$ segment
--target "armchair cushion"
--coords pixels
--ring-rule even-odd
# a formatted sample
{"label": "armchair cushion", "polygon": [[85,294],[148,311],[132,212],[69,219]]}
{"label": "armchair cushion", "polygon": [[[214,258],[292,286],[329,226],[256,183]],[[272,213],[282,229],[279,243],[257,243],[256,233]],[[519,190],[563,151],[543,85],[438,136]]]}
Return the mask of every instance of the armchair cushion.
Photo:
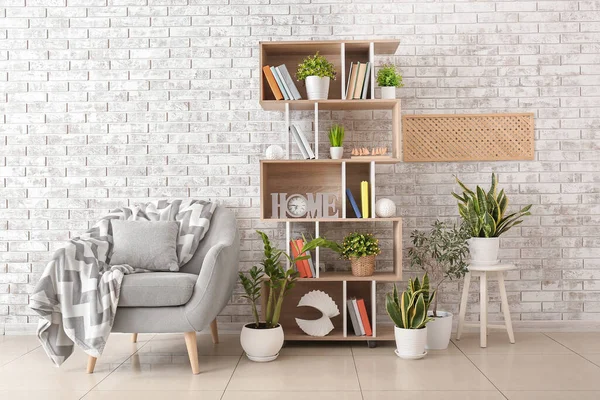
{"label": "armchair cushion", "polygon": [[118,307],[161,307],[178,306],[186,304],[191,298],[198,276],[194,274],[184,273],[179,272],[175,273],[169,272],[153,272],[149,273],[137,273],[124,276],[121,288],[121,292]]}

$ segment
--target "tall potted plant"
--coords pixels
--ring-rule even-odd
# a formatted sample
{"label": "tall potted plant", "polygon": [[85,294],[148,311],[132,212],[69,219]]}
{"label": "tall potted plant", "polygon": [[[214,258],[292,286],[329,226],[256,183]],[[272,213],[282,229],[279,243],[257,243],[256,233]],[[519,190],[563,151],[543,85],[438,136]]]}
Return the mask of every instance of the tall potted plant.
{"label": "tall potted plant", "polygon": [[456,177],[457,182],[463,191],[462,195],[451,193],[458,201],[458,207],[460,215],[469,228],[471,237],[468,241],[471,258],[471,262],[483,265],[493,265],[498,263],[499,237],[513,227],[522,223],[522,217],[530,215],[531,204],[524,207],[520,211],[505,215],[508,204],[508,199],[503,189],[497,194],[497,176],[492,172],[491,188],[486,192],[478,185],[475,191],[468,188]]}
{"label": "tall potted plant", "polygon": [[378,240],[371,233],[363,233],[355,232],[346,236],[343,241],[341,246],[340,253],[342,257],[351,261],[352,275],[360,277],[369,276],[373,275],[375,267],[375,258],[381,251]]}
{"label": "tall potted plant", "polygon": [[343,126],[336,124],[330,128],[328,135],[331,144],[330,151],[330,155],[332,159],[341,159],[343,155],[343,143],[345,135],[345,130]]}
{"label": "tall potted plant", "polygon": [[445,223],[438,220],[433,223],[432,228],[429,232],[413,231],[411,235],[412,246],[408,251],[411,267],[418,267],[424,270],[429,278],[436,295],[431,305],[431,310],[427,313],[432,319],[427,326],[427,349],[444,349],[448,347],[451,335],[453,314],[447,311],[438,311],[438,300],[443,283],[447,280],[460,279],[467,271],[467,264],[466,259],[469,253],[467,242],[469,235],[468,227],[463,223],[459,227],[455,225],[451,227]]}
{"label": "tall potted plant", "polygon": [[[272,361],[277,358],[284,341],[284,333],[279,321],[284,298],[294,286],[298,276],[298,272],[291,268],[286,270],[281,261],[282,255],[290,261],[290,265],[294,265],[296,261],[308,259],[308,255],[303,255],[319,246],[336,248],[337,244],[322,238],[313,239],[306,243],[297,257],[292,257],[283,251],[273,247],[267,235],[263,232],[257,231],[263,241],[264,257],[260,266],[253,266],[249,271],[247,276],[242,271],[238,274],[245,292],[243,296],[249,300],[251,304],[254,322],[245,325],[242,329],[240,340],[243,349],[250,360],[260,362]],[[264,311],[265,320],[261,321],[258,312],[257,304],[261,297],[263,283],[267,287],[267,299]]]}
{"label": "tall potted plant", "polygon": [[395,99],[396,97],[395,88],[403,86],[402,78],[401,74],[397,73],[395,66],[391,64],[384,64],[377,74],[377,80],[378,84],[381,88],[381,99]]}
{"label": "tall potted plant", "polygon": [[426,273],[420,283],[418,278],[409,281],[407,290],[399,296],[395,283],[392,294],[386,294],[386,310],[395,325],[394,329],[396,345],[396,353],[399,357],[407,359],[417,359],[426,356],[425,348],[427,337],[427,323],[432,319],[427,316],[427,310],[431,302],[435,296],[435,291],[430,293],[429,288],[429,280]]}
{"label": "tall potted plant", "polygon": [[328,98],[329,87],[331,79],[335,80],[336,74],[334,65],[317,52],[314,56],[308,56],[303,62],[298,65],[296,76],[297,80],[305,82],[307,93],[308,100],[323,100]]}

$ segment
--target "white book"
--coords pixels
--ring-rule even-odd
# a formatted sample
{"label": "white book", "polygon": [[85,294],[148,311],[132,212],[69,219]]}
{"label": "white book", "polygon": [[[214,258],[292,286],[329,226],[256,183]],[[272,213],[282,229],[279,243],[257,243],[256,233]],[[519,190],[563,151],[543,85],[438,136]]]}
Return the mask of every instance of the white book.
{"label": "white book", "polygon": [[358,324],[360,329],[361,335],[362,336],[366,335],[365,331],[364,326],[360,317],[360,313],[358,308],[356,299],[354,298],[350,301],[352,301],[353,306],[357,319]]}
{"label": "white book", "polygon": [[309,159],[308,153],[305,149],[299,136],[298,133],[293,125],[291,126],[290,127],[290,132],[296,143],[297,144],[304,159]]}
{"label": "white book", "polygon": [[280,74],[283,78],[284,82],[286,86],[293,96],[294,101],[295,100],[300,100],[301,96],[294,82],[285,65],[286,64],[283,64],[279,66],[278,65],[277,69]]}
{"label": "white book", "polygon": [[366,99],[367,97],[367,90],[369,85],[370,79],[370,74],[371,64],[373,63],[367,62],[366,73],[363,85],[362,93],[360,98],[362,99]]}
{"label": "white book", "polygon": [[355,313],[354,307],[351,299],[347,299],[347,302],[348,314],[350,318],[355,335],[356,336],[361,336],[360,331],[360,329],[357,321],[357,317]]}
{"label": "white book", "polygon": [[293,97],[292,97],[287,89],[284,81],[283,78],[279,72],[276,67],[271,67],[271,69],[278,84],[283,95],[285,100],[293,100]]}
{"label": "white book", "polygon": [[350,79],[352,72],[353,64],[355,63],[351,62],[348,74],[346,78],[346,87],[344,95],[344,100],[347,96],[350,84]]}
{"label": "white book", "polygon": [[303,144],[305,149],[307,152],[309,159],[315,159],[315,155],[311,148],[310,144],[301,130],[298,126],[294,125],[291,125],[294,127],[298,134]]}

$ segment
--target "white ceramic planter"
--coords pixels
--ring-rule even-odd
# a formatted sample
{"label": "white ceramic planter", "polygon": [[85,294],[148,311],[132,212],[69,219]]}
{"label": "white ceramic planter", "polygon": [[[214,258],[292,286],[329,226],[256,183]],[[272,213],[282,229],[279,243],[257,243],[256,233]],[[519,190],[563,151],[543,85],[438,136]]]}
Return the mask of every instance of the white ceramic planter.
{"label": "white ceramic planter", "polygon": [[451,339],[453,314],[442,311],[437,312],[438,317],[434,318],[431,312],[428,315],[434,319],[427,323],[427,339],[426,348],[434,350],[443,350],[447,348]]}
{"label": "white ceramic planter", "polygon": [[396,97],[396,88],[394,87],[381,87],[381,98],[384,99],[395,99]]}
{"label": "white ceramic planter", "polygon": [[240,338],[241,345],[247,356],[251,360],[257,362],[268,362],[276,359],[284,343],[284,333],[281,324],[274,328],[266,329],[262,329],[250,328],[255,325],[252,323],[244,326],[241,333]]}
{"label": "white ceramic planter", "polygon": [[331,159],[341,159],[343,156],[343,147],[330,147],[330,153]]}
{"label": "white ceramic planter", "polygon": [[471,262],[472,264],[483,265],[493,265],[498,263],[499,241],[498,236],[493,238],[472,238],[468,239]]}
{"label": "white ceramic planter", "polygon": [[307,92],[307,96],[309,100],[324,100],[328,98],[328,95],[330,83],[330,77],[307,76],[305,82]]}
{"label": "white ceramic planter", "polygon": [[396,354],[400,357],[406,359],[413,359],[422,358],[425,353],[425,347],[427,340],[427,327],[420,329],[403,329],[396,326],[394,326],[396,346],[397,347]]}

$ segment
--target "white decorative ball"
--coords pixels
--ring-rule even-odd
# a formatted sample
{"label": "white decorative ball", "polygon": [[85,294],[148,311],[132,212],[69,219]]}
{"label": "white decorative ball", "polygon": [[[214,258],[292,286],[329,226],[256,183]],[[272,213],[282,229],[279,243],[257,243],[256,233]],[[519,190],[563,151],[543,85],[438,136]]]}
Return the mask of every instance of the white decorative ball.
{"label": "white decorative ball", "polygon": [[375,207],[375,212],[378,217],[385,218],[394,217],[396,213],[396,207],[395,203],[391,200],[386,198],[382,198],[376,202]]}
{"label": "white decorative ball", "polygon": [[270,145],[266,150],[265,155],[266,159],[271,160],[279,160],[284,158],[285,157],[285,153],[283,149],[280,146],[276,145]]}

